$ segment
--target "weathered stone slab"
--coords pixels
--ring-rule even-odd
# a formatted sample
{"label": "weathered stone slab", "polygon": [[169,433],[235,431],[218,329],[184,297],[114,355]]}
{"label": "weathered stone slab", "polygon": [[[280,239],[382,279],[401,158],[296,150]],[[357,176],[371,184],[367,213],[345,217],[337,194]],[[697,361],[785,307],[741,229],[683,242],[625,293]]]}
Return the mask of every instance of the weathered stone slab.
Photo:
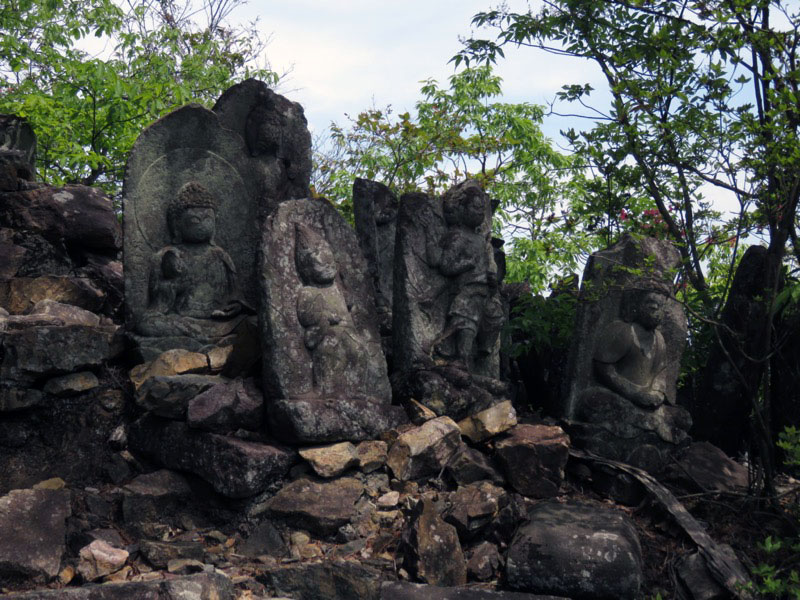
{"label": "weathered stone slab", "polygon": [[[211,342],[231,333],[237,324],[236,318],[258,304],[256,269],[258,252],[261,187],[258,179],[250,176],[250,160],[244,138],[224,127],[215,113],[199,105],[191,104],[178,109],[157,121],[142,132],[132,148],[127,165],[123,192],[124,208],[125,315],[130,329],[145,338],[182,337]],[[145,345],[156,343],[147,340],[139,341]]]}
{"label": "weathered stone slab", "polygon": [[5,412],[9,412],[26,409],[37,405],[41,403],[43,397],[41,392],[37,390],[24,387],[17,387],[4,385],[0,385],[0,413]]}
{"label": "weathered stone slab", "polygon": [[132,448],[149,456],[168,468],[184,470],[194,473],[210,483],[218,493],[229,497],[240,498],[254,495],[264,490],[270,483],[284,475],[295,461],[295,454],[288,449],[190,429],[186,423],[161,419],[157,417],[147,415],[132,424],[129,435],[129,443]]}
{"label": "weathered stone slab", "polygon": [[[388,421],[396,420],[399,413],[381,407],[391,403],[391,393],[381,346],[370,280],[354,234],[347,223],[330,203],[320,198],[283,202],[268,218],[264,233],[261,281],[265,301],[262,307],[262,337],[264,382],[266,395],[277,400],[267,407],[275,433],[287,439],[290,434],[299,441],[314,442],[371,439],[381,433]],[[335,416],[339,410],[348,414],[345,418]]]}
{"label": "weathered stone slab", "polygon": [[187,375],[154,376],[147,379],[137,391],[135,397],[136,403],[143,411],[151,411],[155,414],[166,418],[186,420],[189,403],[198,395],[218,385],[224,384],[224,380],[217,376],[187,374]]}
{"label": "weathered stone slab", "polygon": [[118,355],[122,350],[122,339],[117,327],[90,327],[77,325],[58,327],[34,327],[7,333],[2,340],[4,355],[0,370],[0,378],[21,381],[30,381],[45,376],[51,376],[84,370],[102,365],[106,361]]}
{"label": "weathered stone slab", "polygon": [[545,498],[557,495],[564,478],[564,470],[569,455],[570,439],[560,427],[554,426],[523,424],[511,429],[504,438],[498,441],[495,446],[497,458],[502,465],[510,484],[521,494],[536,498]]}
{"label": "weathered stone slab", "polygon": [[380,582],[386,577],[379,571],[354,561],[341,560],[310,563],[305,563],[290,565],[268,571],[270,582],[278,594],[299,600],[380,600]]}
{"label": "weathered stone slab", "polygon": [[391,447],[388,454],[387,463],[396,478],[403,480],[417,479],[423,477],[439,474],[463,446],[458,427],[449,417],[444,416],[429,421],[418,427],[402,433]]}
{"label": "weathered stone slab", "polygon": [[234,600],[235,596],[233,584],[229,578],[220,573],[201,573],[193,575],[143,582],[110,583],[99,585],[86,585],[81,587],[52,590],[41,590],[14,595],[15,600],[171,600],[178,598],[185,600]]}
{"label": "weathered stone slab", "polygon": [[677,459],[677,464],[669,469],[672,478],[677,480],[688,489],[706,492],[744,492],[749,486],[749,476],[747,467],[733,460],[717,447],[707,442],[695,442],[681,452]]}
{"label": "weathered stone slab", "polygon": [[62,187],[45,186],[30,190],[4,194],[0,209],[0,227],[8,227],[16,230],[39,235],[55,243],[73,243],[81,247],[108,253],[114,253],[121,248],[122,236],[121,228],[114,211],[111,199],[98,188],[79,185],[69,185]]}
{"label": "weathered stone slab", "polygon": [[357,515],[355,506],[365,489],[363,484],[354,478],[344,477],[335,480],[319,483],[306,479],[298,479],[283,487],[274,497],[267,501],[265,508],[273,516],[285,519],[297,527],[305,528],[320,535],[334,534],[340,527],[350,522]]}
{"label": "weathered stone slab", "polygon": [[353,187],[353,210],[355,227],[361,249],[366,259],[369,274],[374,284],[376,303],[383,335],[390,334],[391,330],[393,295],[393,272],[398,200],[388,187],[380,183],[356,177]]}
{"label": "weathered stone slab", "polygon": [[395,258],[393,321],[393,383],[396,397],[404,401],[414,398],[438,414],[460,419],[486,408],[495,403],[502,386],[499,381],[499,335],[505,316],[499,289],[498,269],[491,242],[491,203],[477,182],[469,180],[452,188],[440,199],[417,193],[404,195],[401,199],[397,225],[397,241]]}
{"label": "weathered stone slab", "polygon": [[566,379],[568,386],[562,415],[576,423],[568,429],[575,445],[592,452],[654,471],[665,465],[669,454],[688,441],[687,431],[691,425],[691,418],[686,410],[676,405],[676,385],[681,356],[686,339],[686,321],[682,307],[672,295],[672,271],[679,263],[679,253],[670,243],[652,238],[634,239],[626,235],[618,243],[606,250],[594,253],[586,265],[578,308],[576,325]]}
{"label": "weathered stone slab", "polygon": [[218,384],[196,396],[189,402],[187,414],[187,421],[190,427],[220,433],[226,433],[240,428],[255,431],[261,431],[263,423],[263,397],[260,390],[256,386],[252,379],[243,380],[239,379],[231,382]]}
{"label": "weathered stone slab", "polygon": [[4,281],[0,279],[0,307],[4,308],[13,314],[20,314],[30,310],[38,303],[44,300],[49,300],[72,305],[91,311],[99,311],[106,300],[106,294],[94,284],[88,277],[76,277],[43,275],[36,277],[17,277]]}
{"label": "weathered stone slab", "polygon": [[459,485],[465,485],[476,482],[486,480],[498,484],[503,484],[505,479],[492,462],[491,459],[481,452],[472,448],[466,447],[447,465],[447,471],[451,478]]}
{"label": "weathered stone slab", "polygon": [[205,354],[179,349],[175,349],[164,352],[151,361],[137,365],[131,369],[129,376],[137,390],[148,378],[156,376],[168,376],[206,372],[209,368],[208,358]]}
{"label": "weathered stone slab", "polygon": [[328,478],[335,477],[359,463],[356,454],[356,448],[351,442],[342,442],[336,444],[299,449],[299,453],[301,457],[308,461],[315,473],[321,477]]}
{"label": "weathered stone slab", "polygon": [[95,374],[88,370],[52,378],[45,383],[43,390],[46,393],[57,396],[67,396],[87,391],[95,388],[99,386],[99,382]]}
{"label": "weathered stone slab", "polygon": [[259,180],[261,191],[261,198],[268,210],[283,200],[308,197],[311,171],[311,138],[302,106],[270,90],[266,83],[252,78],[231,87],[222,94],[212,109],[223,126],[239,134],[246,142],[250,164],[249,175]]}
{"label": "weathered stone slab", "polygon": [[517,424],[516,412],[511,401],[503,401],[458,422],[459,427],[463,436],[475,443],[480,442],[510,429]]}
{"label": "weathered stone slab", "polygon": [[50,580],[58,574],[65,547],[66,519],[71,515],[70,494],[67,490],[26,490],[12,490],[8,495],[0,497],[0,574],[16,578],[31,578],[37,580]]}
{"label": "weathered stone slab", "polygon": [[536,505],[529,513],[530,522],[519,529],[509,548],[506,560],[506,579],[509,587],[516,590],[575,597],[637,599],[643,578],[641,548],[633,523],[624,513],[611,509],[571,503],[567,504],[549,501]]}
{"label": "weathered stone slab", "polygon": [[416,580],[438,586],[456,586],[466,584],[466,562],[455,527],[444,522],[438,513],[435,503],[431,500],[425,498],[418,506],[404,537],[405,559],[405,566]]}
{"label": "weathered stone slab", "polygon": [[74,325],[97,326],[101,326],[101,317],[93,312],[81,308],[73,305],[61,303],[50,299],[46,299],[38,302],[27,312],[31,315],[45,315],[55,317],[60,321],[62,325]]}
{"label": "weathered stone slab", "polygon": [[565,598],[547,595],[531,594],[506,591],[495,591],[478,589],[445,587],[407,582],[383,582],[381,589],[380,600],[569,600]]}
{"label": "weathered stone slab", "polygon": [[476,537],[486,529],[509,502],[508,496],[504,489],[496,486],[489,482],[485,481],[461,487],[449,496],[449,508],[441,515],[445,521],[455,526],[461,540],[470,540]]}

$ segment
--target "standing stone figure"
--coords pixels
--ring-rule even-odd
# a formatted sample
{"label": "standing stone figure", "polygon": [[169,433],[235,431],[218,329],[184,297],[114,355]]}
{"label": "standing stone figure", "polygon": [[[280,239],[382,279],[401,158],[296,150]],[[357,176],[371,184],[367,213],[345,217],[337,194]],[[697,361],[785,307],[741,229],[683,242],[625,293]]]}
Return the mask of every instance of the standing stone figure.
{"label": "standing stone figure", "polygon": [[296,442],[320,442],[370,439],[406,420],[402,407],[392,405],[385,358],[382,352],[371,282],[354,232],[334,207],[324,199],[303,199],[284,202],[267,218],[263,236],[263,262],[261,266],[261,282],[264,300],[261,307],[264,388],[268,399],[267,412],[273,433],[285,440]]}
{"label": "standing stone figure", "polygon": [[[319,397],[333,397],[337,395],[356,396],[363,391],[359,387],[366,375],[368,350],[356,330],[348,307],[342,293],[334,281],[338,272],[333,253],[327,241],[304,224],[295,223],[295,258],[297,271],[303,284],[298,293],[297,304],[297,315],[299,323],[304,329],[304,344],[312,355],[313,395]],[[356,373],[358,377],[351,379],[342,375],[349,371]]]}
{"label": "standing stone figure", "polygon": [[[685,336],[685,319],[678,304],[670,294],[669,268],[673,263],[673,248],[665,242],[624,238],[616,247],[595,254],[588,264],[578,314],[578,324],[571,354],[569,382],[573,385],[568,417],[572,423],[570,434],[575,444],[598,454],[655,471],[665,465],[670,452],[687,443],[691,419],[687,411],[675,405],[675,379],[684,339],[679,337],[681,330]],[[578,363],[583,371],[576,375]]]}
{"label": "standing stone figure", "polygon": [[448,191],[441,200],[430,198],[423,194],[407,194],[401,199],[395,260],[393,334],[395,374],[393,384],[396,396],[404,400],[412,398],[439,414],[459,419],[490,406],[509,392],[499,378],[499,336],[505,313],[499,290],[498,269],[491,240],[491,208],[489,199],[476,181],[469,180]]}
{"label": "standing stone figure", "polygon": [[186,336],[199,340],[208,340],[226,335],[240,322],[245,304],[239,296],[236,268],[230,255],[214,242],[217,202],[213,195],[200,183],[192,181],[183,185],[168,206],[166,216],[172,242],[154,253],[151,261],[148,285],[148,306],[137,326],[137,331],[146,336]]}

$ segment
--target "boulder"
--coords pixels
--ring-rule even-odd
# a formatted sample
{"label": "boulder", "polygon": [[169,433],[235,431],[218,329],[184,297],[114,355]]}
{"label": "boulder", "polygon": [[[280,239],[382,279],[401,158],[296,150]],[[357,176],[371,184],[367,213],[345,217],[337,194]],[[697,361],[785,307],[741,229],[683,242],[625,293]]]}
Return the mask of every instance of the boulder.
{"label": "boulder", "polygon": [[444,416],[426,422],[422,425],[401,434],[391,447],[388,454],[387,463],[397,479],[404,480],[416,479],[439,474],[463,446],[460,435],[460,430],[454,421],[448,417]]}
{"label": "boulder", "polygon": [[380,600],[380,585],[385,576],[377,570],[354,561],[340,560],[294,564],[270,570],[267,574],[271,584],[277,594],[299,600]]}
{"label": "boulder", "polygon": [[186,419],[188,406],[192,400],[203,392],[224,383],[223,379],[217,376],[201,375],[173,375],[169,376],[151,376],[136,391],[135,402],[143,411],[151,411],[155,414],[163,417],[182,420]]}
{"label": "boulder", "polygon": [[364,485],[356,479],[345,477],[326,482],[315,482],[308,479],[298,479],[285,486],[273,497],[266,502],[265,509],[274,517],[283,519],[295,526],[303,528],[319,535],[329,535],[334,533],[342,526],[352,521],[357,513],[356,504],[364,492]]}
{"label": "boulder", "polygon": [[241,428],[253,431],[261,431],[263,424],[263,397],[260,390],[256,386],[252,379],[238,379],[231,382],[220,383],[195,396],[188,404],[187,421],[190,427],[220,433],[230,432]]}
{"label": "boulder", "polygon": [[127,551],[117,548],[102,540],[96,540],[79,550],[79,556],[78,573],[83,577],[85,581],[95,581],[120,570],[125,564],[129,555]]}
{"label": "boulder", "polygon": [[475,588],[454,588],[404,582],[384,582],[381,587],[381,600],[569,600],[569,599],[552,596],[505,591],[494,591]]}
{"label": "boulder", "polygon": [[490,525],[500,512],[508,503],[508,496],[504,489],[498,487],[487,481],[483,481],[465,486],[450,494],[448,501],[450,506],[443,514],[443,519],[455,526],[461,540],[469,540],[476,537]]}
{"label": "boulder", "polygon": [[429,499],[424,499],[417,506],[410,525],[406,532],[403,542],[405,566],[415,579],[436,586],[456,586],[465,584],[467,576],[466,563],[455,527],[444,522],[438,512],[435,502]]}
{"label": "boulder", "polygon": [[695,442],[680,453],[676,465],[669,469],[671,478],[675,480],[688,489],[706,492],[737,492],[747,490],[749,483],[749,476],[747,468],[733,460],[717,447],[707,442]]}
{"label": "boulder", "polygon": [[474,443],[480,442],[510,429],[517,424],[516,412],[511,401],[503,401],[458,422],[462,435]]}
{"label": "boulder", "polygon": [[523,424],[512,429],[495,444],[496,455],[505,472],[508,479],[514,489],[524,495],[536,498],[545,498],[557,495],[564,478],[564,470],[568,457],[570,440],[561,428],[556,426]]}
{"label": "boulder", "polygon": [[306,448],[299,450],[300,456],[311,464],[312,468],[317,475],[326,478],[336,477],[348,469],[358,464],[358,459],[355,446],[349,442],[342,442],[336,444]]}
{"label": "boulder", "polygon": [[166,467],[192,472],[211,484],[218,493],[233,498],[249,497],[265,490],[271,483],[280,478],[287,472],[295,460],[294,452],[289,449],[191,429],[183,422],[165,420],[151,415],[147,415],[132,424],[129,435],[130,447],[152,458]]}
{"label": "boulder", "polygon": [[93,327],[77,325],[58,327],[35,327],[6,334],[2,341],[4,355],[0,369],[0,378],[28,382],[33,381],[44,376],[51,376],[83,370],[99,366],[118,355],[122,350],[122,339],[116,327]]}
{"label": "boulder", "polygon": [[108,583],[100,585],[88,585],[76,588],[67,588],[51,590],[40,590],[16,595],[14,600],[128,600],[135,599],[158,600],[173,600],[177,598],[184,600],[234,600],[235,596],[233,584],[228,577],[220,573],[201,573],[193,575],[148,581],[116,583]]}
{"label": "boulder", "polygon": [[65,490],[25,489],[15,490],[0,498],[0,576],[15,578],[27,578],[40,581],[48,581],[58,575],[65,548],[66,520],[71,514],[70,493]]}
{"label": "boulder", "polygon": [[547,501],[536,505],[529,513],[529,522],[520,527],[510,545],[506,559],[506,581],[511,589],[531,592],[560,595],[578,599],[600,598],[631,599],[638,598],[643,577],[641,547],[633,522],[622,512],[607,508],[574,503],[563,504],[553,501]]}
{"label": "boulder", "polygon": [[106,295],[90,278],[52,275],[43,275],[32,277],[24,277],[20,276],[6,280],[0,280],[0,307],[4,308],[13,314],[21,314],[32,309],[36,304],[44,300],[50,300],[65,304],[73,305],[92,312],[99,311],[103,306],[106,300]]}

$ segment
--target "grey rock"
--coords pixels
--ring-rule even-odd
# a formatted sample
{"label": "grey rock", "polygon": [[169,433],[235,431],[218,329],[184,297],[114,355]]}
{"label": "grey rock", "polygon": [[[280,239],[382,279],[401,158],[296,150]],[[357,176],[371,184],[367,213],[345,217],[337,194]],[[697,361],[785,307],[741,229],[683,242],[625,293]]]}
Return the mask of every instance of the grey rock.
{"label": "grey rock", "polygon": [[122,339],[116,327],[90,327],[77,325],[58,327],[35,327],[7,334],[2,338],[3,359],[0,365],[0,378],[25,382],[33,381],[44,376],[51,376],[83,370],[99,366],[118,355],[122,349]]}
{"label": "grey rock", "polygon": [[447,522],[455,526],[459,534],[460,539],[466,541],[481,535],[509,502],[508,496],[504,489],[485,481],[461,487],[450,495],[448,500],[449,506],[443,513],[442,518]]}
{"label": "grey rock", "polygon": [[343,442],[330,445],[305,448],[299,450],[300,457],[308,461],[315,473],[321,477],[327,478],[336,477],[348,469],[358,464],[358,460],[355,446],[349,442]]}
{"label": "grey rock", "polygon": [[708,492],[741,492],[747,490],[749,483],[748,469],[730,458],[721,450],[708,442],[695,442],[679,453],[676,464],[669,469],[671,479],[679,481],[685,488],[695,491]]}
{"label": "grey rock", "polygon": [[565,598],[547,595],[531,594],[506,591],[495,591],[479,589],[445,587],[405,582],[383,582],[381,589],[380,600],[569,600]]}
{"label": "grey rock", "polygon": [[570,439],[561,428],[556,426],[524,424],[515,427],[507,432],[495,445],[496,455],[512,487],[521,494],[536,498],[545,498],[557,495],[564,478],[564,470],[569,455]]}
{"label": "grey rock", "polygon": [[320,483],[305,479],[298,479],[283,487],[277,494],[267,501],[265,508],[274,517],[283,519],[295,526],[303,528],[319,535],[329,535],[334,533],[341,527],[352,521],[357,515],[356,504],[364,492],[364,484],[354,478],[345,477]]}
{"label": "grey rock", "polygon": [[599,598],[636,599],[643,579],[641,547],[634,525],[624,513],[611,509],[571,503],[563,504],[553,501],[546,501],[535,506],[529,513],[529,522],[520,528],[511,543],[506,558],[506,582],[511,589],[539,593],[561,595],[577,599]]}
{"label": "grey rock", "polygon": [[[275,399],[267,408],[275,434],[305,442],[316,442],[371,439],[381,433],[388,422],[397,421],[401,414],[395,409],[390,409],[391,393],[379,335],[371,284],[354,234],[347,223],[330,203],[321,199],[284,201],[268,218],[264,233],[261,281],[265,301],[262,306],[262,340],[265,395]],[[337,410],[346,413],[346,417],[336,417]]]}
{"label": "grey rock", "polygon": [[217,115],[222,126],[236,132],[246,141],[249,158],[249,174],[259,180],[262,200],[267,203],[268,211],[283,200],[308,197],[311,171],[311,138],[302,106],[270,90],[266,83],[253,79],[249,79],[231,87],[222,94],[212,109]]}
{"label": "grey rock", "polygon": [[279,557],[283,557],[288,556],[289,550],[281,535],[273,523],[269,520],[265,520],[254,528],[242,543],[237,546],[237,553],[252,558],[264,555]]}
{"label": "grey rock", "polygon": [[43,397],[40,391],[24,387],[16,387],[4,385],[0,385],[0,413],[16,411],[26,409],[40,404]]}
{"label": "grey rock", "polygon": [[503,484],[505,479],[492,462],[490,458],[478,450],[466,446],[462,451],[449,462],[447,468],[447,472],[456,483],[461,486],[480,481],[488,480],[496,484]]}
{"label": "grey rock", "polygon": [[404,481],[439,475],[463,447],[458,426],[449,417],[443,416],[429,421],[418,427],[409,430],[401,434],[390,448],[387,459],[387,463],[396,478]]}
{"label": "grey rock", "polygon": [[26,490],[14,490],[0,498],[0,574],[10,577],[30,578],[34,580],[47,581],[58,575],[65,548],[66,519],[71,515],[70,494],[67,490]]}
{"label": "grey rock", "polygon": [[[19,276],[6,280],[0,280],[0,306],[6,309],[13,314],[20,314],[30,310],[39,302],[48,299],[66,304],[74,305],[89,311],[100,311],[107,301],[106,293],[88,277],[77,277],[47,274],[38,274],[34,276]],[[65,270],[70,271],[69,266]],[[48,266],[46,270],[51,271]]]}
{"label": "grey rock", "polygon": [[61,303],[51,299],[45,299],[36,303],[27,313],[31,315],[45,315],[54,317],[60,321],[62,325],[76,325],[97,326],[101,326],[101,317],[92,312],[73,305]]}
{"label": "grey rock", "polygon": [[35,132],[25,118],[10,114],[0,115],[0,150],[7,152],[14,151],[21,153],[22,158],[28,165],[33,165],[35,161],[36,144],[37,142]]}
{"label": "grey rock", "polygon": [[256,269],[259,239],[260,185],[256,178],[250,177],[250,162],[244,138],[223,126],[215,113],[199,105],[191,104],[178,109],[155,122],[142,132],[132,148],[127,165],[123,193],[125,214],[124,226],[125,300],[126,321],[131,329],[147,337],[185,337],[206,342],[218,340],[234,331],[244,314],[258,304]]}
{"label": "grey rock", "polygon": [[484,581],[490,580],[497,576],[503,561],[496,545],[489,542],[481,542],[468,553],[467,568],[468,577],[473,580]]}
{"label": "grey rock", "polygon": [[121,227],[114,211],[111,199],[98,188],[79,185],[67,185],[63,187],[45,186],[29,190],[3,194],[3,201],[0,205],[0,227],[7,227],[23,232],[39,235],[45,239],[59,245],[64,243],[73,244],[79,247],[114,254],[120,249],[122,240]]}
{"label": "grey rock", "polygon": [[154,522],[176,522],[178,514],[184,511],[186,504],[192,493],[187,481],[182,475],[165,469],[156,472],[140,475],[135,478],[123,488],[122,510],[124,523],[131,525]]}
{"label": "grey rock", "polygon": [[[676,571],[680,585],[684,592],[688,592],[689,596],[692,600],[724,600],[730,597],[730,593],[717,582],[711,574],[699,552],[694,552],[683,556],[676,562]],[[733,551],[728,545],[727,550]]]}
{"label": "grey rock", "polygon": [[233,584],[228,577],[219,573],[201,573],[193,575],[143,582],[109,583],[98,585],[88,585],[77,588],[67,588],[55,590],[42,590],[24,593],[14,596],[18,600],[129,600],[133,599],[150,600],[173,600],[177,598],[184,600],[234,600],[235,596]]}
{"label": "grey rock", "polygon": [[431,499],[424,499],[417,506],[403,540],[404,556],[404,564],[413,577],[419,581],[438,586],[456,586],[465,584],[467,575],[465,559],[455,527],[444,522],[437,511],[436,505]]}
{"label": "grey rock", "polygon": [[386,578],[380,571],[353,561],[340,560],[334,561],[295,564],[270,570],[268,576],[271,584],[277,594],[301,600],[380,600],[380,582]]}
{"label": "grey rock", "polygon": [[389,335],[391,331],[393,292],[393,271],[398,205],[398,200],[388,187],[380,183],[356,177],[353,186],[353,210],[355,227],[361,249],[366,259],[369,274],[372,279],[375,290],[376,305],[380,321],[382,334]]}
{"label": "grey rock", "polygon": [[131,449],[142,452],[167,467],[192,472],[208,482],[222,495],[234,498],[248,497],[264,491],[270,484],[284,475],[296,460],[294,452],[288,449],[190,429],[186,423],[166,420],[147,415],[132,424],[129,434],[129,442]]}
{"label": "grey rock", "polygon": [[203,392],[219,385],[224,385],[224,380],[216,376],[182,374],[177,375],[153,376],[148,378],[137,391],[135,397],[136,403],[142,410],[151,411],[155,414],[163,417],[182,420],[187,418],[187,409],[193,399]]}
{"label": "grey rock", "polygon": [[262,430],[263,423],[263,397],[260,390],[256,387],[252,379],[243,380],[239,379],[231,382],[218,384],[195,396],[188,404],[187,419],[189,426],[193,428],[222,433],[233,431],[241,428],[254,431]]}
{"label": "grey rock", "polygon": [[57,396],[67,396],[87,391],[95,388],[99,386],[99,382],[94,372],[86,371],[55,377],[47,381],[43,388],[43,392]]}
{"label": "grey rock", "polygon": [[204,556],[204,548],[202,543],[190,541],[176,541],[166,542],[143,540],[139,544],[140,551],[150,565],[158,569],[166,569],[170,560],[179,559],[191,559],[201,561]]}

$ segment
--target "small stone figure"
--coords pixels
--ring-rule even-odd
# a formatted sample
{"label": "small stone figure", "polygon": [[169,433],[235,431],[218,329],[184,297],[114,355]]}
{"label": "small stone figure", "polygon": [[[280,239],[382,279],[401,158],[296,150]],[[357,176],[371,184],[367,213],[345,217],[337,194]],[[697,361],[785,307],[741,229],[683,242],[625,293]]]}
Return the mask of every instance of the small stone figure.
{"label": "small stone figure", "polygon": [[637,405],[646,408],[656,408],[666,401],[665,363],[666,353],[664,338],[658,328],[662,318],[665,296],[654,291],[644,290],[630,290],[626,295],[627,305],[623,310],[628,313],[626,320],[615,320],[606,325],[599,339],[603,341],[596,349],[593,357],[595,376],[599,383]]}
{"label": "small stone figure", "polygon": [[152,255],[148,285],[148,306],[137,326],[139,333],[148,336],[185,336],[200,340],[210,340],[230,333],[241,319],[245,305],[239,297],[235,266],[229,254],[214,243],[217,202],[210,192],[198,182],[191,181],[183,185],[166,210],[171,243]]}
{"label": "small stone figure", "polygon": [[502,307],[499,303],[496,267],[493,263],[493,257],[487,253],[487,238],[478,229],[485,219],[484,195],[479,188],[474,188],[459,196],[452,196],[444,200],[444,218],[449,228],[440,241],[441,256],[438,262],[439,271],[449,278],[455,291],[448,310],[446,326],[435,349],[440,355],[453,358],[462,368],[469,368],[472,364],[473,347],[485,315],[493,334],[487,337],[493,344],[499,333],[499,327],[493,327],[498,316],[502,319]]}
{"label": "small stone figure", "polygon": [[[298,321],[304,329],[304,344],[312,355],[312,372],[314,383],[313,397],[330,397],[340,393],[356,396],[364,392],[359,389],[347,389],[348,378],[341,376],[346,371],[366,374],[366,349],[360,340],[345,300],[335,281],[338,270],[333,253],[327,241],[303,224],[296,223],[295,259],[297,270],[304,287],[298,291],[297,306]],[[358,383],[362,383],[364,378],[359,376]]]}

